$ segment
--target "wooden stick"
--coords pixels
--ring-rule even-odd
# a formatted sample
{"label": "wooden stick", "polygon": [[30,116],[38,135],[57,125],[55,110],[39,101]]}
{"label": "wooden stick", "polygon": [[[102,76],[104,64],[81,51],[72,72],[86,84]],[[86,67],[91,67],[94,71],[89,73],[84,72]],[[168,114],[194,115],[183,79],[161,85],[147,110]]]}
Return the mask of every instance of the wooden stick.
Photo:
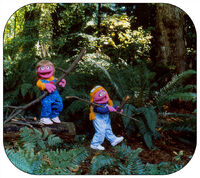
{"label": "wooden stick", "polygon": [[[29,107],[37,103],[49,94],[48,93],[47,91],[43,91],[45,92],[39,97],[26,105],[17,107],[17,109],[15,106],[15,108],[17,111],[8,117],[8,119],[4,121],[4,125],[5,124],[11,120],[11,119],[15,117],[23,111],[27,109]],[[68,76],[69,74],[74,68],[82,58],[86,51],[86,49],[84,48],[79,55],[72,64],[60,78],[54,83],[56,87],[57,85],[58,87],[59,82],[64,78]]]}
{"label": "wooden stick", "polygon": [[[100,105],[93,102],[91,103],[90,101],[80,98],[76,96],[67,96],[66,99],[75,99],[85,102],[94,106],[98,106],[99,107],[104,108],[104,107]],[[140,121],[136,119],[126,115],[117,111],[115,112],[113,113],[115,113],[123,116],[130,119],[140,122]]]}
{"label": "wooden stick", "polygon": [[[122,101],[118,109],[116,110],[119,112],[123,109],[125,105],[130,98],[129,96],[126,96]],[[117,119],[117,115],[115,115],[113,119]]]}
{"label": "wooden stick", "polygon": [[19,122],[14,121],[9,122],[12,124],[20,125],[27,126],[31,128],[32,128],[34,127],[30,124],[26,122],[21,122],[17,121]]}
{"label": "wooden stick", "polygon": [[124,109],[123,108],[127,102],[130,98],[131,97],[127,96],[126,97],[121,103],[118,109],[116,110],[120,112],[122,110],[120,109]]}

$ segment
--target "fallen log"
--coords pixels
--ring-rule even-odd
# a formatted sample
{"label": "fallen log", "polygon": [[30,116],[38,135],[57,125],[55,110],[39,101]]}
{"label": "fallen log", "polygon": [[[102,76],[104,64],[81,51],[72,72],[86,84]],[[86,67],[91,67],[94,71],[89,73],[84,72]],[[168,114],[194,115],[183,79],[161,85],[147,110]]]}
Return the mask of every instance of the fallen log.
{"label": "fallen log", "polygon": [[20,137],[20,129],[26,126],[33,129],[37,129],[42,132],[45,130],[46,128],[49,134],[54,134],[59,137],[65,142],[69,142],[73,140],[76,134],[76,131],[75,126],[73,122],[62,122],[58,124],[55,123],[51,125],[45,125],[40,123],[36,121],[31,122],[17,121],[12,121],[4,125],[3,132],[4,141],[6,141],[10,142],[18,140]]}

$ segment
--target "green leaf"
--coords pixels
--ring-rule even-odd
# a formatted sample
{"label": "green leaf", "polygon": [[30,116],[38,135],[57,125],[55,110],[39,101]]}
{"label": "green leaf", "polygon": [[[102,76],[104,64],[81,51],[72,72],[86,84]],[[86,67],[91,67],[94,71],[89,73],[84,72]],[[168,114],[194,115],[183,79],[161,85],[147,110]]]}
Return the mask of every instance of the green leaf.
{"label": "green leaf", "polygon": [[151,134],[148,132],[144,134],[144,140],[148,148],[151,149],[153,147],[152,138]]}
{"label": "green leaf", "polygon": [[144,114],[147,121],[148,126],[153,133],[155,132],[155,130],[157,123],[157,114],[154,109],[153,106],[148,106],[145,110]]}
{"label": "green leaf", "polygon": [[[134,111],[134,106],[130,104],[127,104],[125,105],[123,110],[125,110],[122,112],[126,113],[126,115],[130,116],[131,118],[132,114],[133,109]],[[122,115],[124,127],[127,128],[129,125],[131,121],[131,119],[127,118],[126,118],[123,116]]]}

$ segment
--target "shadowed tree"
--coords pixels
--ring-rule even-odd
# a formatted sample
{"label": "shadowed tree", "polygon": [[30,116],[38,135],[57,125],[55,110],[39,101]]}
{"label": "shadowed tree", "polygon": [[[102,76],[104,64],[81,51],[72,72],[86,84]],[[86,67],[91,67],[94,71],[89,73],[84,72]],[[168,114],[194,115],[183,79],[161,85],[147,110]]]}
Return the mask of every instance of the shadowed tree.
{"label": "shadowed tree", "polygon": [[156,4],[156,12],[157,10],[156,18],[156,22],[157,44],[157,60],[166,65],[173,66],[175,69],[176,73],[180,73],[184,71],[185,70],[186,62],[186,47],[184,34],[185,20],[184,18],[185,12],[178,8],[172,5],[159,3],[160,4]]}

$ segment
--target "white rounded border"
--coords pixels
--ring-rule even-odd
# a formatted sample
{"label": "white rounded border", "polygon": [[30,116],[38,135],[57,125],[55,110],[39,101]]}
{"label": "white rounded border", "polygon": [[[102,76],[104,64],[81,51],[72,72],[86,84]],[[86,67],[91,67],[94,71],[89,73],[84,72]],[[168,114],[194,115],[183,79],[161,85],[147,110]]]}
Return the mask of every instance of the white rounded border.
{"label": "white rounded border", "polygon": [[[196,31],[198,35],[200,31],[200,21],[198,17],[200,13],[199,14],[200,1],[196,0],[164,0],[160,1],[156,0],[145,0],[147,1],[139,0],[122,0],[124,1],[116,0],[103,1],[97,0],[88,0],[84,1],[78,0],[80,1],[74,0],[53,0],[55,1],[49,0],[22,0],[18,1],[14,0],[2,0],[0,3],[0,46],[1,44],[0,51],[1,49],[0,58],[0,70],[1,74],[0,81],[0,92],[1,100],[0,105],[1,111],[0,109],[1,114],[0,135],[0,148],[1,152],[0,163],[0,177],[6,178],[9,177],[20,178],[24,178],[28,176],[34,176],[25,173],[16,168],[9,160],[6,155],[4,150],[3,141],[3,83],[3,36],[4,28],[7,22],[7,21],[14,12],[25,5],[33,3],[65,3],[63,2],[73,3],[77,2],[78,3],[115,3],[119,2],[128,3],[168,3],[177,6],[183,10],[189,15],[193,22],[196,28]],[[178,176],[191,177],[196,178],[199,173],[198,172],[200,161],[199,137],[197,131],[197,145],[196,150],[190,162],[183,168],[179,171],[167,176],[172,177],[180,177]],[[197,35],[197,56],[198,54],[197,61],[197,79],[199,79],[199,50],[200,52],[199,45],[199,39]],[[199,128],[199,123],[197,118],[197,124],[198,132]],[[199,110],[199,106],[197,103],[197,115]],[[199,100],[198,92],[197,97]],[[143,176],[136,176],[139,177],[145,177]],[[158,177],[164,177],[162,176],[155,176]],[[54,175],[50,177],[55,177]],[[197,82],[198,87],[198,81]]]}

